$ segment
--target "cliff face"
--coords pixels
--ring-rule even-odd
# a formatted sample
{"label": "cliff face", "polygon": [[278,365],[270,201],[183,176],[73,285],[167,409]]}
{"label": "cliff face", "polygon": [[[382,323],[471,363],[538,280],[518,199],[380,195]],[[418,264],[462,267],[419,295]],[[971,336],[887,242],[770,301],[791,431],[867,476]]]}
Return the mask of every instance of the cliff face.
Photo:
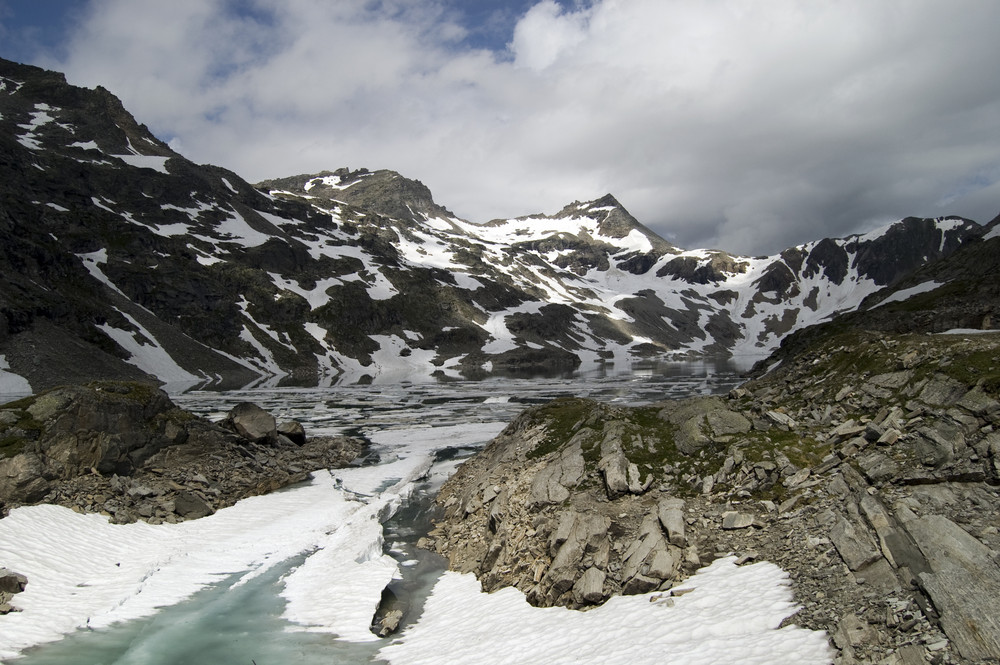
{"label": "cliff face", "polygon": [[558,212],[478,224],[459,219],[437,202],[424,184],[388,170],[344,169],[278,179],[253,186],[225,169],[195,165],[156,138],[106,90],[71,87],[60,74],[0,60],[0,369],[25,377],[33,389],[97,378],[137,379],[151,376],[162,382],[241,386],[253,381],[318,384],[380,380],[386,376],[469,377],[504,371],[558,372],[581,367],[623,366],[640,357],[766,353],[790,332],[857,306],[865,298],[980,236],[984,229],[958,218],[906,219],[863,236],[816,241],[767,257],[745,257],[721,251],[676,248],[636,220],[612,195],[568,205]]}
{"label": "cliff face", "polygon": [[889,335],[843,330],[729,394],[621,409],[584,400],[557,401],[525,412],[481,453],[461,467],[438,495],[445,515],[425,545],[447,555],[454,569],[476,573],[486,590],[515,585],[535,604],[586,608],[615,595],[669,590],[676,582],[720,555],[733,552],[742,561],[767,559],[790,571],[801,611],[791,621],[828,631],[845,662],[919,662],[927,652],[943,662],[983,662],[1000,657],[1000,595],[1000,496],[995,488],[1000,482],[1000,335]]}

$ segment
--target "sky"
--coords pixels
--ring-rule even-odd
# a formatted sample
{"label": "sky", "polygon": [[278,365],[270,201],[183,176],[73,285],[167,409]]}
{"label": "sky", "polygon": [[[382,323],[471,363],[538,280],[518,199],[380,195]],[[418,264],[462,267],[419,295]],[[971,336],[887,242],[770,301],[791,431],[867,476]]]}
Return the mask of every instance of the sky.
{"label": "sky", "polygon": [[107,87],[158,136],[191,160],[226,167],[250,181],[345,167],[395,170],[430,186],[436,201],[471,222],[557,211],[572,201],[587,201],[612,193],[640,221],[682,248],[718,248],[741,254],[769,254],[801,242],[862,232],[903,217],[957,214],[986,224],[1000,212],[1000,79],[992,70],[1000,58],[1000,1],[968,0],[180,0],[0,0],[0,57],[62,71],[74,85]]}

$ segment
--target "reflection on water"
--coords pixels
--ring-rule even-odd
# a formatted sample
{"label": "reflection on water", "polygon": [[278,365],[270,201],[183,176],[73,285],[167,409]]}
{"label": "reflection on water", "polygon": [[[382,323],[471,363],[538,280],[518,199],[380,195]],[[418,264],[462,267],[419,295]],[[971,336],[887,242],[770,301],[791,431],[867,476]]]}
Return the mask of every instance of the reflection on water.
{"label": "reflection on water", "polygon": [[[374,438],[373,450],[392,453],[384,432],[483,423],[507,422],[527,406],[563,396],[577,396],[621,404],[643,404],[690,395],[726,392],[740,382],[739,373],[747,368],[747,363],[703,361],[649,365],[629,374],[592,373],[582,376],[402,384],[337,386],[329,388],[283,388],[228,391],[197,391],[172,395],[178,405],[218,421],[236,402],[253,401],[282,419],[297,419],[313,434],[349,434]],[[383,642],[349,643],[327,634],[296,631],[281,616],[286,602],[279,596],[283,576],[301,564],[300,556],[242,585],[233,586],[238,576],[202,591],[178,605],[161,610],[157,615],[99,631],[81,631],[57,643],[35,648],[16,662],[20,665],[118,665],[219,664],[373,663]],[[416,620],[428,592],[443,568],[440,558],[415,550],[416,541],[428,528],[435,485],[440,482],[440,471],[435,481],[417,486],[412,501],[384,526],[387,551],[399,561],[406,577],[393,588],[410,611],[404,622]],[[437,458],[442,469],[454,468],[455,455],[466,456],[471,450],[451,451],[447,437],[442,437]]]}

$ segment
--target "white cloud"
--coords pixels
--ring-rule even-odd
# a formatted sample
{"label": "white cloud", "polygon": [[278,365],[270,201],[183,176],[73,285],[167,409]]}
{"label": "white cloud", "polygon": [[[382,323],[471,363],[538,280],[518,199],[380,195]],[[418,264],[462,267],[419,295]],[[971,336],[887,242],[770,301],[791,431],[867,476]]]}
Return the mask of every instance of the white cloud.
{"label": "white cloud", "polygon": [[686,247],[710,245],[752,254],[827,235],[843,235],[889,217],[958,213],[987,222],[1000,208],[1000,80],[987,72],[1000,53],[993,31],[1000,22],[1000,2],[920,0],[854,0],[832,3],[653,0],[598,0],[589,5],[538,1],[518,21],[506,52],[476,51],[462,42],[471,30],[443,0],[337,0],[258,0],[240,14],[222,0],[176,3],[147,0],[94,0],[68,45],[68,58],[44,64],[66,71],[72,82],[111,88],[134,114],[197,161],[221,164],[252,180],[343,166],[395,169],[429,184],[439,202],[473,221],[558,209],[570,201],[613,193],[642,221]]}

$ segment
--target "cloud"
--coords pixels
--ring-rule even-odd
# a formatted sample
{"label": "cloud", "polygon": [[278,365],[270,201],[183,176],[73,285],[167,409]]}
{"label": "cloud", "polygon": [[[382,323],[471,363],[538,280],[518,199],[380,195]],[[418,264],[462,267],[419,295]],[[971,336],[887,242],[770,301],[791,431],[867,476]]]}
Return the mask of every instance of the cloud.
{"label": "cloud", "polygon": [[683,247],[714,246],[742,253],[774,252],[793,243],[854,232],[906,215],[960,214],[986,222],[1000,210],[1000,81],[987,71],[1000,54],[992,29],[1000,23],[1000,4],[967,0],[945,3],[930,0],[849,0],[833,3],[653,0],[596,0],[592,3],[540,1],[520,13],[504,49],[485,49],[475,38],[485,32],[446,0],[256,0],[165,3],[148,0],[92,0],[66,45],[66,55],[43,64],[65,71],[72,82],[111,88],[139,119],[194,160],[228,166],[251,181],[347,165],[394,169],[429,184],[439,202],[472,221],[557,210],[570,201],[614,193],[639,219]]}

